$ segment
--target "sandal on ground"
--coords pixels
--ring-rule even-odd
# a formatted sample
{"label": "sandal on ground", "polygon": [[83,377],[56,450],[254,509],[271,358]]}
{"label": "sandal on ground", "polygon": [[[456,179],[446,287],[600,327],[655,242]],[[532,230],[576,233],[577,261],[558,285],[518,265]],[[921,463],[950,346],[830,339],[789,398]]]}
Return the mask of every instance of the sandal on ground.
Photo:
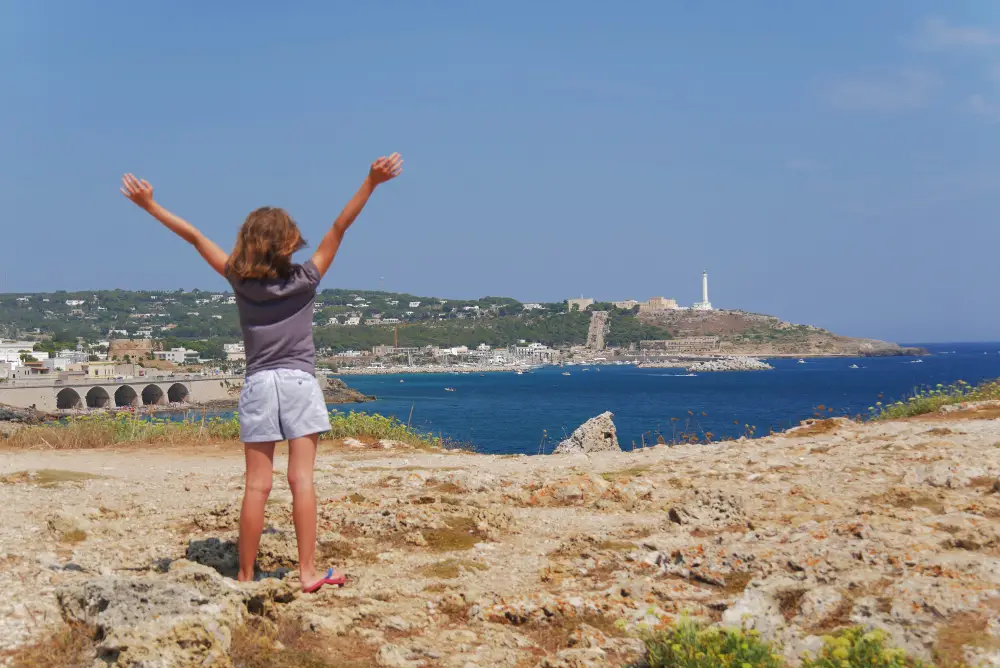
{"label": "sandal on ground", "polygon": [[313,593],[319,590],[325,585],[333,585],[343,587],[346,581],[346,576],[342,573],[336,572],[334,568],[330,568],[327,572],[325,577],[322,578],[308,587],[305,587],[301,590],[305,593]]}

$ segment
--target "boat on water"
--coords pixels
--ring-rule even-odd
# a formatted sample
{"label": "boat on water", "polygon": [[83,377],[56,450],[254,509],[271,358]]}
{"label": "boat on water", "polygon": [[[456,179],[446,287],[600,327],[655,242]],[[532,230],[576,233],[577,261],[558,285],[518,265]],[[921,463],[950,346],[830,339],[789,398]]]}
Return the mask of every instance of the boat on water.
{"label": "boat on water", "polygon": [[804,359],[800,359],[796,362],[799,364],[804,364],[806,363]]}
{"label": "boat on water", "polygon": [[921,359],[916,359],[918,360],[913,360],[909,362],[912,364],[919,363],[923,363],[923,360]]}
{"label": "boat on water", "polygon": [[571,375],[570,372],[563,372],[562,375],[565,376],[569,376]]}
{"label": "boat on water", "polygon": [[443,389],[448,392],[454,392],[456,391],[455,388],[447,387]]}
{"label": "boat on water", "polygon": [[851,369],[858,369],[860,368],[857,364],[853,364],[848,367]]}

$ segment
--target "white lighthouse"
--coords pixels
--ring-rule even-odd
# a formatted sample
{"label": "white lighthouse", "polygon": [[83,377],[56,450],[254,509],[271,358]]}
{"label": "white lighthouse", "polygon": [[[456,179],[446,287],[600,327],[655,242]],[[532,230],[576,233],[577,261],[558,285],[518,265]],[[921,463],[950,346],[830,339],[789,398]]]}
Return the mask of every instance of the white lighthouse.
{"label": "white lighthouse", "polygon": [[694,304],[692,308],[695,310],[703,310],[707,311],[714,310],[709,300],[707,271],[703,271],[702,282],[702,301]]}

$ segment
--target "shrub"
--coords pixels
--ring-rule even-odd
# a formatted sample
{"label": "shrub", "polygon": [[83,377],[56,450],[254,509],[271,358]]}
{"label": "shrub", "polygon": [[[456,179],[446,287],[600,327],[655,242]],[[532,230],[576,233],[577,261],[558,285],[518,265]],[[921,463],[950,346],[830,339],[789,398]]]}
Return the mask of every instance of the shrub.
{"label": "shrub", "polygon": [[824,645],[818,658],[804,658],[803,668],[841,668],[845,666],[862,666],[866,668],[914,668],[925,665],[908,657],[903,650],[885,647],[886,634],[879,630],[867,631],[862,627],[853,627],[833,636],[823,637]]}
{"label": "shrub", "polygon": [[954,384],[946,386],[939,384],[934,387],[917,388],[911,394],[896,402],[883,406],[880,402],[868,409],[872,420],[897,419],[935,412],[943,406],[969,402],[1000,399],[1000,380],[986,381],[974,387],[961,380]]}
{"label": "shrub", "polygon": [[[187,418],[179,420],[122,411],[117,413],[98,413],[68,418],[62,421],[21,428],[9,438],[8,445],[15,448],[88,449],[123,443],[184,444],[239,440],[239,422],[237,414],[215,417]],[[451,444],[429,434],[419,433],[393,417],[357,412],[343,413],[333,410],[330,414],[332,430],[321,435],[322,440],[353,438],[377,440],[389,439],[419,447],[445,447]]]}
{"label": "shrub", "polygon": [[651,668],[717,668],[722,665],[737,668],[780,668],[785,664],[772,645],[762,640],[757,632],[704,626],[689,618],[683,618],[674,625],[662,631],[649,634],[643,639],[647,649],[647,662]]}

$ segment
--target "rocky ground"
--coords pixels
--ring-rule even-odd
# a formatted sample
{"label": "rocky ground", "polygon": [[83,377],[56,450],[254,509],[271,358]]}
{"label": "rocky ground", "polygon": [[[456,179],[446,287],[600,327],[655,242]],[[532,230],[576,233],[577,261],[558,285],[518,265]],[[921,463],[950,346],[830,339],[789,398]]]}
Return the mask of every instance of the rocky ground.
{"label": "rocky ground", "polygon": [[686,613],[719,623],[751,625],[782,644],[790,659],[819,644],[819,636],[844,625],[863,624],[888,630],[894,643],[921,657],[967,661],[971,665],[1000,665],[1000,409],[958,411],[910,421],[860,425],[840,420],[821,422],[773,437],[719,444],[529,457],[376,449],[353,442],[325,450],[317,460],[322,561],[347,570],[348,586],[309,596],[298,595],[289,492],[278,461],[259,567],[278,577],[242,587],[231,580],[242,479],[242,454],[233,444],[194,449],[5,452],[0,459],[0,589],[0,650],[33,642],[65,618],[98,628],[97,652],[108,662],[136,666],[229,665],[230,645],[245,641],[245,628],[285,625],[325,642],[329,666],[616,666],[641,658],[641,644],[629,634]]}

